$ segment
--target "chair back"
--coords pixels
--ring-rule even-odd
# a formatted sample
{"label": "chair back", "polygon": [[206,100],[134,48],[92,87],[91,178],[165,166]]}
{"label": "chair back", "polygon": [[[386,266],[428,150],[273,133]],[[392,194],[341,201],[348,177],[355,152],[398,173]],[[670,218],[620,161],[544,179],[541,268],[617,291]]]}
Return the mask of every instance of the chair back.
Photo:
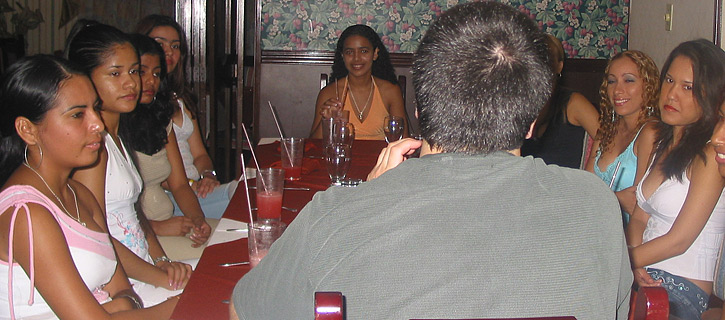
{"label": "chair back", "polygon": [[667,291],[662,287],[640,287],[638,291],[633,291],[631,299],[630,308],[629,320],[667,320],[669,317],[669,303]]}
{"label": "chair back", "polygon": [[[563,317],[540,317],[518,318],[490,318],[470,319],[458,319],[461,320],[577,320],[575,317],[571,316],[567,316]],[[453,319],[427,319],[430,320],[455,320]],[[410,319],[413,320],[424,320],[422,319]]]}
{"label": "chair back", "polygon": [[315,312],[315,320],[344,320],[344,310],[343,295],[339,292],[315,292],[314,300],[315,306],[314,308]]}

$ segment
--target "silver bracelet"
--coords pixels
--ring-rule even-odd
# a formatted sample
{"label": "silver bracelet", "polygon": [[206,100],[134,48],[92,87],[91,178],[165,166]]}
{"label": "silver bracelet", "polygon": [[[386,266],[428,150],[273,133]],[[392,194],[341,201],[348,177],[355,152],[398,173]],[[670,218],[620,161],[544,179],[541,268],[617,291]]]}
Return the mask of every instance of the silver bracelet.
{"label": "silver bracelet", "polygon": [[174,262],[165,255],[162,256],[157,258],[153,260],[154,265],[158,265],[158,263],[162,261],[169,262],[169,263]]}
{"label": "silver bracelet", "polygon": [[112,299],[125,298],[126,298],[131,301],[134,306],[134,309],[143,309],[143,303],[136,297],[132,295],[128,294],[121,294],[116,296]]}

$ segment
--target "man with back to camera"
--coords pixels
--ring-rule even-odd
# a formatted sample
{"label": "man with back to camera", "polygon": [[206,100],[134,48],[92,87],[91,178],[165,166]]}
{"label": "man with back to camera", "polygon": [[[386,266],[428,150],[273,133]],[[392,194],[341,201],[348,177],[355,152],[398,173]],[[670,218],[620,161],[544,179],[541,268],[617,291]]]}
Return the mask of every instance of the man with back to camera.
{"label": "man with back to camera", "polygon": [[[547,165],[542,160],[520,156],[519,148],[550,93],[552,75],[547,62],[546,44],[535,23],[512,7],[492,1],[467,3],[450,8],[431,25],[414,56],[413,80],[423,141],[404,139],[385,147],[367,181],[356,188],[334,187],[316,194],[260,263],[235,286],[230,309],[233,319],[301,319],[313,316],[313,297],[315,291],[341,291],[346,297],[346,319],[488,318],[574,315],[578,319],[626,319],[632,278],[622,229],[618,201],[603,182],[587,172]],[[421,158],[403,159],[421,147]]]}

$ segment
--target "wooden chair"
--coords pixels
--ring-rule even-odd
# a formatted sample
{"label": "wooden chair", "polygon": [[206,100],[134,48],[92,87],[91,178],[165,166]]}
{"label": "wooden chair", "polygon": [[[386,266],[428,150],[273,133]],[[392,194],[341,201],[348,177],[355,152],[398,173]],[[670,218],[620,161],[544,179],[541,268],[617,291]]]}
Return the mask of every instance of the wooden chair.
{"label": "wooden chair", "polygon": [[342,292],[315,292],[314,300],[315,306],[315,320],[344,320],[344,302]]}
{"label": "wooden chair", "polygon": [[[575,317],[571,316],[568,316],[564,317],[540,317],[518,318],[494,318],[468,319],[458,319],[461,320],[577,320]],[[452,319],[428,319],[431,320],[454,320]],[[419,320],[417,319],[410,319],[413,320]]]}
{"label": "wooden chair", "polygon": [[[341,292],[315,292],[314,300],[315,320],[343,320],[345,308],[344,305],[344,298]],[[576,320],[576,318],[571,316],[566,317],[547,317],[525,318],[485,319],[467,319],[470,320]]]}
{"label": "wooden chair", "polygon": [[669,302],[667,292],[663,287],[640,287],[638,291],[633,291],[632,294],[630,306],[629,320],[667,320],[669,316]]}

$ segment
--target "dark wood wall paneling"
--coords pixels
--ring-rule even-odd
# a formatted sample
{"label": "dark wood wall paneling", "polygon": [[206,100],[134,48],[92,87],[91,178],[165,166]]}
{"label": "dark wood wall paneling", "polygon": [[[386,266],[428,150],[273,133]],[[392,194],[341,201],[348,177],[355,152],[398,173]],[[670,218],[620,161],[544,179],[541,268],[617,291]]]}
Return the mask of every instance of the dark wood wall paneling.
{"label": "dark wood wall paneling", "polygon": [[[314,114],[316,96],[319,92],[320,74],[330,74],[335,53],[327,51],[278,51],[264,50],[261,55],[261,65],[259,93],[260,97],[257,110],[259,130],[255,130],[259,138],[279,136],[268,106],[268,101],[274,105],[281,125],[286,136],[306,137],[309,133]],[[603,59],[570,59],[566,61],[562,76],[563,85],[583,94],[596,106],[599,101],[599,90],[607,60]],[[411,123],[411,128],[414,133],[418,133],[417,122],[414,117],[415,108],[411,69],[413,54],[392,53],[391,59],[398,75],[406,76],[406,107]]]}

